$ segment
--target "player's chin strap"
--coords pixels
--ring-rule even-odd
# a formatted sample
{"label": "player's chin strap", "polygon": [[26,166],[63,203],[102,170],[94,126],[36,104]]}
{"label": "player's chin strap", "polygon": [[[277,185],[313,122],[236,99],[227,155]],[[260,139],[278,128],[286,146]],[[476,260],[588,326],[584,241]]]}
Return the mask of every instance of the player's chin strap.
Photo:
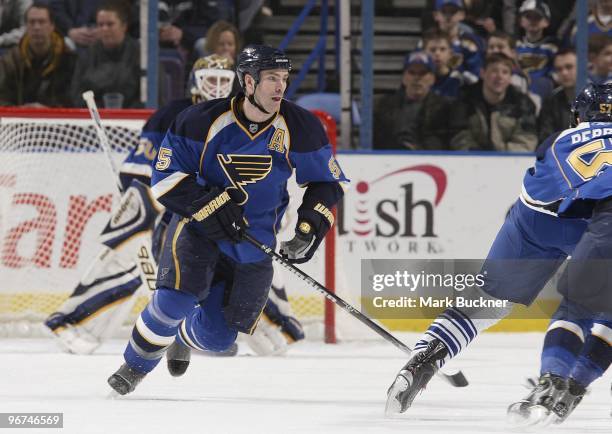
{"label": "player's chin strap", "polygon": [[[256,80],[254,87],[254,91],[253,94],[247,96],[248,101],[253,105],[259,110],[265,114],[271,114],[261,106],[255,99],[255,93],[258,83]],[[245,93],[246,95],[246,90]]]}

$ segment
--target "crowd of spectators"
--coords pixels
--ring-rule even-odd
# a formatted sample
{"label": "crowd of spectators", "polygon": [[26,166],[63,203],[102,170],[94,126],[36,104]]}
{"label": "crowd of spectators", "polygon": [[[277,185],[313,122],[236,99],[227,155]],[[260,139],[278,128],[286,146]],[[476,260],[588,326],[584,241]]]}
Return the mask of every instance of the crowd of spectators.
{"label": "crowd of spectators", "polygon": [[[576,37],[576,0],[427,0],[423,11],[421,41],[418,48],[406,56],[402,78],[397,91],[378,100],[374,108],[374,149],[533,151],[539,142],[553,132],[568,127],[568,109],[575,93],[577,62],[574,46]],[[100,105],[105,105],[109,95],[119,95],[120,106],[127,108],[141,107],[140,84],[139,2],[135,0],[0,0],[0,47],[4,51],[0,60],[0,105],[64,107],[83,107],[81,92],[93,89]],[[196,1],[160,0],[158,34],[161,48],[175,51],[185,63],[185,76],[196,58],[208,54],[218,54],[234,61],[244,42],[242,38],[256,15],[264,8],[265,2],[236,0]],[[589,80],[598,84],[612,79],[612,0],[591,0],[588,22],[589,44],[588,48]]]}
{"label": "crowd of spectators", "polygon": [[[0,0],[0,48],[2,52],[0,59],[0,106],[83,107],[82,92],[93,89],[98,104],[103,108],[108,101],[113,101],[113,107],[138,108],[143,106],[140,91],[140,31],[139,14],[140,2],[136,0]],[[184,65],[184,77],[188,74],[192,63],[199,57],[215,53],[234,61],[242,45],[241,31],[246,31],[256,15],[264,9],[264,1],[224,0],[202,1],[159,0],[158,36],[160,48],[175,53]]]}
{"label": "crowd of spectators", "polygon": [[[428,0],[422,16],[422,37],[418,49],[407,55],[401,82],[397,93],[381,98],[374,107],[374,149],[441,150],[489,150],[513,152],[534,151],[538,143],[554,132],[569,127],[569,109],[575,94],[577,59],[574,46],[576,37],[576,2],[571,0]],[[608,82],[612,77],[612,0],[591,0],[588,21],[588,81],[598,83]]]}

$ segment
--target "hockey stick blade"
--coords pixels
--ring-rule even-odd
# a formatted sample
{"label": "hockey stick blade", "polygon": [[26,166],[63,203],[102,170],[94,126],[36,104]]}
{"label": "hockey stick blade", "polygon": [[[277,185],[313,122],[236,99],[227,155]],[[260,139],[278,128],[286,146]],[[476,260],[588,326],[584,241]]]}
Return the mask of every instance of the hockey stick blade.
{"label": "hockey stick blade", "polygon": [[[262,251],[274,261],[307,283],[339,307],[361,322],[388,342],[392,344],[408,355],[412,354],[412,349],[399,340],[378,324],[341,298],[298,268],[292,264],[288,262],[271,248],[255,239],[249,234],[245,232],[244,235],[245,240]],[[439,371],[436,374],[455,387],[464,387],[468,385],[468,381],[461,371],[450,374]]]}

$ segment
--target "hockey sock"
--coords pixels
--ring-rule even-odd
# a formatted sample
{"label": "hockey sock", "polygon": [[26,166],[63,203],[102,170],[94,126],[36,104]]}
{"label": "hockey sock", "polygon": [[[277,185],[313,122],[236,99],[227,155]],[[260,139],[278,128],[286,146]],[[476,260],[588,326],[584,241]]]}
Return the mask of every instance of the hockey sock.
{"label": "hockey sock", "polygon": [[224,284],[220,283],[211,287],[208,297],[196,308],[191,311],[181,323],[176,337],[184,344],[195,349],[218,352],[227,351],[237,338],[237,332],[227,326],[223,312],[222,305],[224,290]]}
{"label": "hockey sock", "polygon": [[125,362],[133,369],[146,373],[152,371],[159,362],[168,346],[173,342],[179,325],[188,313],[193,310],[198,300],[193,295],[172,289],[161,288],[156,290],[151,300],[137,320],[128,345],[124,353]]}
{"label": "hockey sock", "polygon": [[550,324],[545,337],[541,357],[541,364],[540,375],[547,373],[555,374],[563,377],[567,377],[575,363],[584,343],[584,332],[581,326],[575,322],[562,320],[553,320]]}
{"label": "hockey sock", "polygon": [[584,387],[588,387],[592,382],[603,375],[610,365],[612,361],[612,329],[607,325],[598,322],[593,325],[591,333],[587,338],[581,352],[575,365],[571,371],[570,376]]}
{"label": "hockey sock", "polygon": [[447,309],[435,319],[424,334],[414,346],[415,352],[424,350],[433,339],[438,339],[442,341],[448,350],[448,355],[443,359],[437,362],[440,369],[450,358],[455,356],[475,338],[479,331],[476,324],[469,317],[459,310],[455,308]]}

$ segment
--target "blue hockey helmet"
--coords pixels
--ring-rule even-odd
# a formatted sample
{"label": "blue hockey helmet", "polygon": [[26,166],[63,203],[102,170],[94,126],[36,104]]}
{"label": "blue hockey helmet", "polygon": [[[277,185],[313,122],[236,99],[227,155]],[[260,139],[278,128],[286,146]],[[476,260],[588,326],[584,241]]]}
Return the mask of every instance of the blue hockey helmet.
{"label": "blue hockey helmet", "polygon": [[576,127],[579,122],[612,122],[612,83],[604,84],[589,84],[583,89],[581,93],[577,95],[571,107],[571,127]]}
{"label": "blue hockey helmet", "polygon": [[260,72],[265,70],[280,69],[291,71],[291,62],[284,52],[269,46],[263,45],[247,45],[239,55],[237,61],[237,74],[240,85],[244,91],[246,91],[245,80],[245,75],[249,74],[255,79],[255,83],[258,84],[260,79]]}

